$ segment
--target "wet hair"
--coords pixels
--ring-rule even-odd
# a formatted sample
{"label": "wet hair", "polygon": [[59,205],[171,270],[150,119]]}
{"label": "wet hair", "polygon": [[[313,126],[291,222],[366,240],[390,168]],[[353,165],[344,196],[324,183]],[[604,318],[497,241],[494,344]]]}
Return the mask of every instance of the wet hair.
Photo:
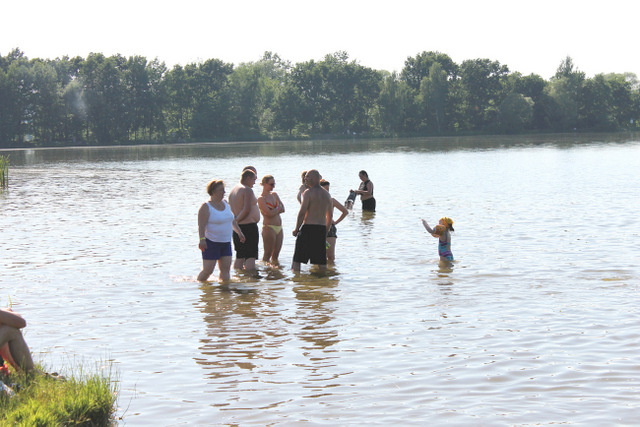
{"label": "wet hair", "polygon": [[261,185],[263,186],[267,184],[270,180],[274,179],[275,178],[271,175],[266,175],[262,178]]}
{"label": "wet hair", "polygon": [[368,177],[368,175],[366,171],[365,170],[361,170],[359,173],[360,175],[364,175],[367,179]]}
{"label": "wet hair", "polygon": [[324,186],[330,186],[330,182],[324,179],[321,179],[320,184],[320,186],[326,187]]}
{"label": "wet hair", "polygon": [[256,173],[253,170],[249,169],[244,169],[241,176],[241,181],[243,181],[248,177],[256,177]]}
{"label": "wet hair", "polygon": [[210,196],[214,192],[217,187],[221,185],[224,186],[224,181],[222,180],[212,180],[211,182],[207,184],[207,192]]}
{"label": "wet hair", "polygon": [[303,171],[301,175],[302,182],[303,184],[305,183],[305,179],[307,172],[308,171]]}
{"label": "wet hair", "polygon": [[253,166],[246,166],[243,168],[243,172],[248,169],[254,171],[252,172],[257,173],[257,171],[255,167]]}

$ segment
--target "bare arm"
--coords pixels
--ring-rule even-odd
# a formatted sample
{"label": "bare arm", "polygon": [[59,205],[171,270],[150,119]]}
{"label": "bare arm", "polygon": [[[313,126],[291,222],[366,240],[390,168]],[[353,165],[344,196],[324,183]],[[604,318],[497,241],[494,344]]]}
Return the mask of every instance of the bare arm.
{"label": "bare arm", "polygon": [[280,212],[280,213],[284,213],[285,212],[285,208],[283,203],[279,197],[277,193],[274,193],[278,201]]}
{"label": "bare arm", "polygon": [[233,230],[237,233],[241,242],[244,243],[245,241],[245,237],[236,220],[234,219],[232,222],[232,226]]}
{"label": "bare arm", "polygon": [[268,218],[275,216],[277,213],[275,209],[271,208],[267,205],[264,197],[260,196],[259,198],[258,196],[258,204],[261,214],[265,217],[270,217]]}
{"label": "bare arm", "polygon": [[309,206],[309,198],[305,197],[306,193],[306,192],[302,194],[301,206],[297,217],[297,220],[295,228],[293,232],[293,236],[297,236],[297,234],[306,216]]}
{"label": "bare arm", "polygon": [[9,309],[0,309],[0,325],[6,325],[17,329],[21,329],[26,327],[26,322],[20,314],[14,312]]}
{"label": "bare arm", "polygon": [[263,216],[271,218],[279,214],[284,212],[284,206],[281,201],[279,197],[276,193],[272,193],[276,198],[278,202],[278,206],[275,208],[270,207],[266,202],[265,197],[261,196],[258,199],[258,205],[261,212]]}
{"label": "bare arm", "polygon": [[302,203],[302,197],[303,193],[307,190],[307,187],[304,185],[302,185],[299,189],[297,196],[297,201],[298,199],[299,203]]}
{"label": "bare arm", "polygon": [[327,192],[328,199],[329,203],[327,203],[326,216],[326,226],[327,234],[329,233],[331,226],[333,222],[333,200]]}
{"label": "bare arm", "polygon": [[349,212],[343,205],[334,198],[332,198],[333,206],[334,207],[338,209],[341,213],[341,215],[338,220],[337,220],[332,223],[336,224],[340,223],[348,214]]}
{"label": "bare arm", "polygon": [[198,213],[198,219],[199,241],[199,247],[202,251],[208,247],[205,240],[205,232],[206,226],[208,222],[210,213],[206,202],[201,207]]}
{"label": "bare arm", "polygon": [[440,236],[440,234],[435,230],[430,227],[426,221],[427,220],[422,219],[422,223],[426,230],[434,237],[439,238]]}

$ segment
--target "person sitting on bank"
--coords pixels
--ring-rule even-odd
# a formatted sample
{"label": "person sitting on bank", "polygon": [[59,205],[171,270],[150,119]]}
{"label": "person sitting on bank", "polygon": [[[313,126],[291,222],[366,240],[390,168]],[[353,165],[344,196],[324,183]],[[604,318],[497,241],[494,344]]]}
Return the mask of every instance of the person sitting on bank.
{"label": "person sitting on bank", "polygon": [[26,327],[26,322],[21,315],[9,309],[0,309],[0,356],[18,371],[31,372],[34,368],[34,363],[29,349],[20,330]]}

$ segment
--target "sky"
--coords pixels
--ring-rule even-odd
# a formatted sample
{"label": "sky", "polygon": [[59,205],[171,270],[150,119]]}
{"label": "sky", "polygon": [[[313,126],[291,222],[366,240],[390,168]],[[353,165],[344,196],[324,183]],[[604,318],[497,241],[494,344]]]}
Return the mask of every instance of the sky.
{"label": "sky", "polygon": [[409,0],[259,0],[185,0],[179,1],[149,0],[9,0],[0,7],[3,16],[0,22],[0,55],[4,56],[14,48],[19,48],[28,58],[85,57],[92,52],[126,56],[141,55],[150,60],[157,58],[169,67],[216,58],[235,65],[259,60],[265,51],[270,51],[293,63],[323,59],[325,55],[346,50],[350,59],[377,70],[401,71],[406,59],[425,51],[436,51],[447,54],[459,64],[468,59],[488,58],[525,75],[535,73],[548,80],[568,55],[578,69],[590,77],[600,73],[634,73],[640,77],[640,60],[637,29],[640,21],[640,1],[636,0],[535,0],[459,0],[455,1]]}

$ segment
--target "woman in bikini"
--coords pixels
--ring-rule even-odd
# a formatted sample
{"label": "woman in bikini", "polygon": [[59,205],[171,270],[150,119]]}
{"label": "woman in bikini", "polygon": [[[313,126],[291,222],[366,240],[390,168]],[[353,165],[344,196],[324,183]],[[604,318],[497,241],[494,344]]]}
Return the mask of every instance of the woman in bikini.
{"label": "woman in bikini", "polygon": [[263,217],[262,237],[264,249],[263,262],[270,263],[275,266],[279,266],[278,258],[282,246],[283,240],[282,223],[280,214],[286,211],[284,206],[278,195],[273,190],[275,187],[275,180],[273,176],[269,175],[263,177],[261,184],[263,188],[262,194],[258,198],[258,205]]}

